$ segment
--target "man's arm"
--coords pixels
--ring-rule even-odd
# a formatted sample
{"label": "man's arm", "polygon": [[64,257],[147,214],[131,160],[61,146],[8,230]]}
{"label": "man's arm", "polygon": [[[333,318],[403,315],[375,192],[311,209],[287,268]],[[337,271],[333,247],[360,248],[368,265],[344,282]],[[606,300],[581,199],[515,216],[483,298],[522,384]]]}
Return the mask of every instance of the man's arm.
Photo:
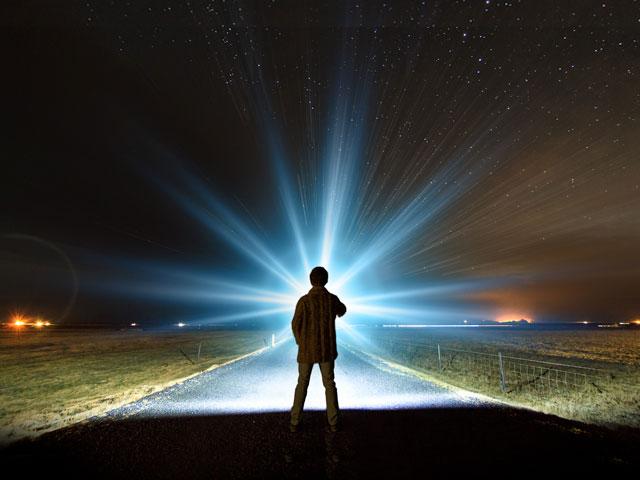
{"label": "man's arm", "polygon": [[304,314],[304,303],[302,297],[297,302],[294,314],[292,321],[292,330],[296,343],[299,344],[299,340],[301,333],[302,322]]}
{"label": "man's arm", "polygon": [[342,317],[346,312],[346,306],[340,301],[338,297],[334,295],[334,297],[336,313],[339,317]]}

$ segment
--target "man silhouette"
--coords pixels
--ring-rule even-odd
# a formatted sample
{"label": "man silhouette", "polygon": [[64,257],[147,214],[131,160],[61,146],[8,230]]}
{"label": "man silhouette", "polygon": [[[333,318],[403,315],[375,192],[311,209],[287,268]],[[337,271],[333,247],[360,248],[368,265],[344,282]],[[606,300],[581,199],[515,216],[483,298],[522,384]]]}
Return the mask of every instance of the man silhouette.
{"label": "man silhouette", "polygon": [[305,400],[310,377],[314,363],[319,363],[326,398],[327,418],[330,430],[334,432],[338,430],[339,410],[336,386],[334,380],[334,362],[337,356],[335,325],[335,316],[342,317],[346,312],[346,307],[337,296],[329,292],[325,287],[328,280],[328,272],[323,267],[317,266],[310,271],[310,281],[313,287],[298,300],[292,322],[292,330],[298,349],[297,359],[299,374],[291,412],[290,429],[293,433],[297,430]]}

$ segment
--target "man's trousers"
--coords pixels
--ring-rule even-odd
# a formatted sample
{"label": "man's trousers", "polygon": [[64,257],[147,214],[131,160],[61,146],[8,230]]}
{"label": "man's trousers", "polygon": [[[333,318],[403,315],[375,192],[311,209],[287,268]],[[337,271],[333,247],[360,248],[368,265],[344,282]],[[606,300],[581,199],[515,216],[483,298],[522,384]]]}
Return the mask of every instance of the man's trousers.
{"label": "man's trousers", "polygon": [[[334,361],[319,363],[323,383],[325,390],[327,418],[330,425],[338,425],[339,410],[336,385],[334,379]],[[291,424],[296,425],[299,423],[305,400],[312,370],[314,363],[299,363],[298,366],[299,373],[298,382],[295,390],[294,401],[291,411]]]}

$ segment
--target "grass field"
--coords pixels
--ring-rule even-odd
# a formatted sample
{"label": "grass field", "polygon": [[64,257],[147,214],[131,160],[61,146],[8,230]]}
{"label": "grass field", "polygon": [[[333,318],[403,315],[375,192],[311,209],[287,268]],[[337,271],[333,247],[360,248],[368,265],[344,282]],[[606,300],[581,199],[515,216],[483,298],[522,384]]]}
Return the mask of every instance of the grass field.
{"label": "grass field", "polygon": [[[415,369],[433,378],[505,401],[568,418],[607,426],[640,428],[640,329],[526,330],[505,328],[491,329],[421,329],[367,328],[362,331],[364,337],[370,339],[369,350],[384,358]],[[506,385],[501,386],[498,352],[503,356],[503,370]],[[438,360],[438,344],[441,350]]]}
{"label": "grass field", "polygon": [[104,412],[164,388],[179,380],[266,346],[271,332],[234,330],[218,331],[147,332],[139,330],[108,330],[26,329],[19,331],[6,327],[0,330],[0,443],[6,443],[22,437],[36,435]]}
{"label": "grass field", "polygon": [[[640,427],[640,329],[561,331],[503,329],[409,329],[365,328],[360,331],[371,343],[360,346],[370,352],[421,372],[428,377],[512,403],[573,419],[612,426]],[[271,332],[243,330],[188,330],[177,332],[150,332],[138,330],[58,329],[25,329],[19,332],[14,329],[0,329],[0,443],[5,443],[27,436],[32,436],[94,416],[164,388],[180,380],[268,345]],[[543,389],[517,385],[507,362],[508,391],[501,390],[496,359],[497,351],[506,358],[515,357],[529,361],[534,365],[539,361],[599,369],[588,374],[586,384],[578,388],[559,388],[550,382],[552,378],[541,376]],[[441,366],[437,359],[437,345],[441,346]]]}

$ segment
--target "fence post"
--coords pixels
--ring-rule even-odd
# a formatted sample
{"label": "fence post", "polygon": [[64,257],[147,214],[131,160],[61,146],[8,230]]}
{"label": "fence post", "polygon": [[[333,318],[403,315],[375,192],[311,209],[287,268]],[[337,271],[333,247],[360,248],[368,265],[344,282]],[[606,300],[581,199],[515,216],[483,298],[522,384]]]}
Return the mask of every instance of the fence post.
{"label": "fence post", "polygon": [[271,342],[271,347],[275,347],[276,342],[275,339],[275,333],[272,333]]}
{"label": "fence post", "polygon": [[506,381],[504,372],[503,363],[501,352],[498,352],[499,369],[500,379],[500,387],[502,392],[506,392]]}
{"label": "fence post", "polygon": [[200,361],[200,357],[202,342],[200,342],[198,346],[197,359],[198,363]]}
{"label": "fence post", "polygon": [[442,371],[441,356],[441,352],[439,343],[438,345],[437,343],[438,361],[438,367],[439,371]]}

